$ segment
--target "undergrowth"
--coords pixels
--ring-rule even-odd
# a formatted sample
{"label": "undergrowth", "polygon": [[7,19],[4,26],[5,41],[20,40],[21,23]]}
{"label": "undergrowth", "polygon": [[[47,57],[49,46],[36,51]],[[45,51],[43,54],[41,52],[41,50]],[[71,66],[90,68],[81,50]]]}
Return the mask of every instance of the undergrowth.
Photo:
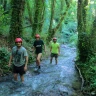
{"label": "undergrowth", "polygon": [[94,57],[90,56],[92,57],[85,63],[82,63],[78,62],[77,65],[80,69],[85,82],[84,83],[84,90],[85,92],[89,92],[91,94],[93,91],[96,96],[96,56],[92,56]]}

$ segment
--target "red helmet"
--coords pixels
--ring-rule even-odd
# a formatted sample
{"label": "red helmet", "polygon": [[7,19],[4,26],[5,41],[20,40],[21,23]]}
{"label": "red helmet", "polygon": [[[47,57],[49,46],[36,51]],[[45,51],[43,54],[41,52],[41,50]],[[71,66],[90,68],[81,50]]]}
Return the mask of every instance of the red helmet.
{"label": "red helmet", "polygon": [[40,38],[40,36],[41,35],[37,34],[36,33],[35,38]]}
{"label": "red helmet", "polygon": [[54,36],[53,40],[57,40],[56,36],[55,38]]}
{"label": "red helmet", "polygon": [[16,38],[15,41],[15,43],[20,42],[22,43],[22,39],[20,38]]}

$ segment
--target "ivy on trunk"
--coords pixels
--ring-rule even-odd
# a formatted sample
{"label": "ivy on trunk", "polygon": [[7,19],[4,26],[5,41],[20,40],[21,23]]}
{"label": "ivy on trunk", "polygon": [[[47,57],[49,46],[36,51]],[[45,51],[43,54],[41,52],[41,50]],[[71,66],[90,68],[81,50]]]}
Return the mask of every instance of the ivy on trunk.
{"label": "ivy on trunk", "polygon": [[22,21],[24,8],[25,2],[25,0],[12,0],[11,3],[12,12],[11,17],[10,31],[9,34],[10,32],[9,38],[10,42],[9,42],[11,46],[14,44],[14,39],[17,37],[22,37],[22,30],[23,32],[22,27]]}

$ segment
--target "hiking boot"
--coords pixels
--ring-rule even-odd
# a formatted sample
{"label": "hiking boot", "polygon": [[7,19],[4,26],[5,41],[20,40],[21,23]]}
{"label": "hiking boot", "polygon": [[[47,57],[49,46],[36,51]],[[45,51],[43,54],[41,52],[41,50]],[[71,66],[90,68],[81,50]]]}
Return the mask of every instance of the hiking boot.
{"label": "hiking boot", "polygon": [[38,70],[36,71],[40,72],[41,66],[38,66]]}
{"label": "hiking boot", "polygon": [[38,66],[38,69],[41,69],[41,66]]}

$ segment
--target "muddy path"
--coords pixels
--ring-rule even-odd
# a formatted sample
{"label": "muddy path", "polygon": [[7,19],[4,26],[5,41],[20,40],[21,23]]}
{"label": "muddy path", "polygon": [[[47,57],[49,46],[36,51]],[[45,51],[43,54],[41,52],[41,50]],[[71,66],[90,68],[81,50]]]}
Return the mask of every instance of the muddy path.
{"label": "muddy path", "polygon": [[59,61],[57,65],[56,66],[54,58],[52,64],[48,63],[50,62],[50,58],[46,58],[46,59],[41,61],[41,69],[40,73],[34,72],[35,63],[30,65],[26,74],[25,73],[25,77],[24,86],[20,86],[18,81],[18,84],[14,84],[11,79],[12,79],[12,75],[2,79],[0,82],[0,96],[83,96],[80,90],[81,84],[81,83],[78,72],[76,69],[75,65],[74,60],[76,56],[76,49],[75,47],[71,47],[67,45],[62,45],[61,48],[61,53],[59,57],[58,56],[58,61]]}

